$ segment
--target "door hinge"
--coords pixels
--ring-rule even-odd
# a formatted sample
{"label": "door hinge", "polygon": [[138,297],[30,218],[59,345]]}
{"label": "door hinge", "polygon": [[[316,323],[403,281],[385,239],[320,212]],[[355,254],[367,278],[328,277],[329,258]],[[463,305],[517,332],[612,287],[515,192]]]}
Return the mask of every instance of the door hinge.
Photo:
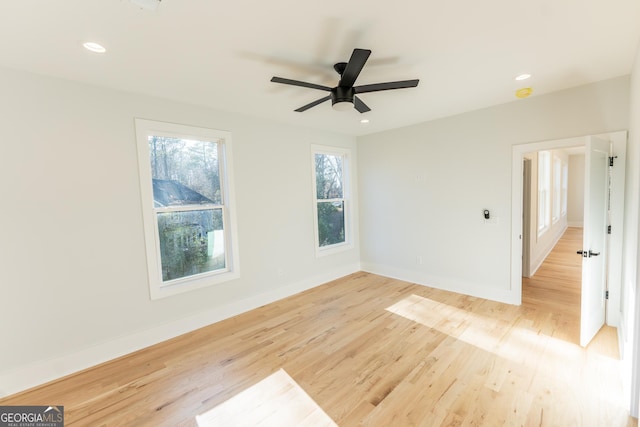
{"label": "door hinge", "polygon": [[607,289],[605,292],[605,299],[608,300],[609,298],[609,292]]}
{"label": "door hinge", "polygon": [[612,167],[614,166],[614,159],[615,159],[619,156],[613,156],[609,157],[609,166]]}
{"label": "door hinge", "polygon": [[609,236],[612,232],[612,230],[611,225],[608,225],[607,228],[607,234],[609,234]]}

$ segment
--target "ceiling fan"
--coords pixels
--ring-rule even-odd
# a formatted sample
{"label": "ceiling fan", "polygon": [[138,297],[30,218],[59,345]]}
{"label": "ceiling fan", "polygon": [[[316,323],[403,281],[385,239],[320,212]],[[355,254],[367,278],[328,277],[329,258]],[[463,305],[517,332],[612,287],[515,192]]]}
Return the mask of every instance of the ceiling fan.
{"label": "ceiling fan", "polygon": [[371,50],[361,49],[355,48],[348,63],[342,62],[336,63],[334,66],[335,71],[340,75],[340,80],[337,86],[333,88],[321,85],[278,77],[272,77],[271,82],[298,86],[330,92],[330,95],[326,96],[301,107],[295,110],[297,112],[303,112],[328,100],[331,99],[333,108],[337,110],[344,111],[354,107],[359,113],[364,113],[372,110],[360,99],[355,95],[359,94],[378,91],[397,89],[416,87],[419,83],[419,79],[354,86],[355,82],[358,77],[371,53]]}

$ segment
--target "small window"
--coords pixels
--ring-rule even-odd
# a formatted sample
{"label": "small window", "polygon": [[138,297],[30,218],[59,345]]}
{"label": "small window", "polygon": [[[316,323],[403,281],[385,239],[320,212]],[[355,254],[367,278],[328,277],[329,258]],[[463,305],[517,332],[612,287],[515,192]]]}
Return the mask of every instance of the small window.
{"label": "small window", "polygon": [[324,255],[353,247],[351,239],[351,223],[349,177],[349,150],[328,147],[312,146],[313,160],[313,184],[316,252],[317,255]]}
{"label": "small window", "polygon": [[233,216],[230,165],[230,150],[231,138],[228,132],[136,119],[140,177],[150,291],[152,299],[159,298],[215,284],[238,277],[235,220]]}

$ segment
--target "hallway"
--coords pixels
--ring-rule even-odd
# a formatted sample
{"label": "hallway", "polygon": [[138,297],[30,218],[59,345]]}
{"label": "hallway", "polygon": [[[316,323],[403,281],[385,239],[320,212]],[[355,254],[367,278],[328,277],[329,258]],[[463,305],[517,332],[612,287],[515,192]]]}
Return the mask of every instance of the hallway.
{"label": "hallway", "polygon": [[[575,252],[582,249],[583,229],[576,227],[569,227],[532,278],[522,278],[522,307],[548,312],[557,328],[553,331],[553,336],[575,344],[579,344],[580,336],[581,291],[582,273],[582,257]],[[613,358],[619,359],[616,329],[605,325],[587,348]]]}

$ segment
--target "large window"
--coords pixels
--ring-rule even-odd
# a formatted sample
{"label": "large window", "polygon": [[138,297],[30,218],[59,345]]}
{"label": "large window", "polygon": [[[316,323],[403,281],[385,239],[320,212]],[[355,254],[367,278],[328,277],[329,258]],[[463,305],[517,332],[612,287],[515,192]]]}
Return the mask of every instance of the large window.
{"label": "large window", "polygon": [[232,204],[230,165],[230,134],[226,132],[137,119],[136,124],[143,211],[151,298],[154,299],[218,283],[238,277],[237,254]]}
{"label": "large window", "polygon": [[312,146],[314,200],[316,237],[316,254],[323,255],[352,247],[350,231],[350,223],[351,219],[349,201],[349,150],[330,147]]}

